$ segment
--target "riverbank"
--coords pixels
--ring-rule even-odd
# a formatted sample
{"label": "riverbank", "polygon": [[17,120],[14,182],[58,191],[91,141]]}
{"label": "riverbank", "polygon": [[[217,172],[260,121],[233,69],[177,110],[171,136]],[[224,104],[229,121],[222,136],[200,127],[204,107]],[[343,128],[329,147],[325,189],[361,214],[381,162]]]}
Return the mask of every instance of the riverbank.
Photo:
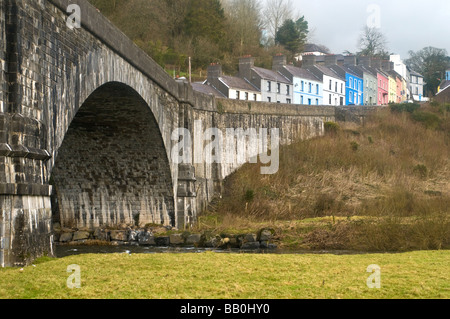
{"label": "riverbank", "polygon": [[[390,299],[394,298],[409,299],[428,299],[435,298],[446,299],[450,297],[448,265],[450,261],[450,251],[422,251],[393,254],[370,254],[348,255],[320,254],[228,254],[208,252],[191,254],[83,254],[54,259],[42,258],[33,265],[20,269],[16,268],[0,269],[0,298],[69,299],[161,299],[284,299],[323,298]],[[70,275],[67,271],[68,265],[78,265],[80,270],[81,288],[70,289],[66,286]],[[371,274],[367,272],[368,265],[379,265],[381,289],[367,287],[367,280]]]}

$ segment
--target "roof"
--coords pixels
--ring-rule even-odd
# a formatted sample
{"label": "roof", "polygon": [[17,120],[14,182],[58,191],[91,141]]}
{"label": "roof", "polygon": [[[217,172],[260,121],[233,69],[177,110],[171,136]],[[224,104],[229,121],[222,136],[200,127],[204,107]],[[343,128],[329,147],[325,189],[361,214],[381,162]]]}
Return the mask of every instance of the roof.
{"label": "roof", "polygon": [[214,96],[222,98],[227,96],[224,95],[213,87],[209,85],[197,82],[193,83],[191,83],[192,88],[196,91],[205,94],[213,94]]}
{"label": "roof", "polygon": [[377,77],[378,75],[378,73],[376,69],[372,67],[368,66],[360,65],[359,67],[365,71],[366,72],[370,73],[372,76]]}
{"label": "roof", "polygon": [[402,79],[402,77],[399,73],[394,70],[392,70],[388,72],[389,74],[395,77]]}
{"label": "roof", "polygon": [[410,73],[412,76],[423,77],[422,75],[418,73],[413,70],[409,69]]}
{"label": "roof", "polygon": [[346,66],[332,65],[328,67],[335,72],[342,78],[346,78],[346,73],[348,73],[354,76],[359,77],[356,73],[347,67]]}
{"label": "roof", "polygon": [[314,81],[320,81],[319,77],[318,77],[308,70],[307,69],[295,67],[295,66],[288,65],[283,67],[294,77],[311,80]]}
{"label": "roof", "polygon": [[364,76],[364,72],[368,72],[368,71],[363,69],[362,67],[354,65],[345,65],[345,67],[351,71],[353,73],[362,79]]}
{"label": "roof", "polygon": [[218,78],[224,83],[224,84],[230,88],[236,89],[240,89],[248,91],[259,91],[255,87],[243,79],[238,77],[228,76],[222,76]]}
{"label": "roof", "polygon": [[304,52],[318,52],[326,54],[328,54],[329,53],[320,46],[315,44],[307,43],[304,47]]}
{"label": "roof", "polygon": [[340,79],[341,80],[345,81],[345,75],[343,79],[340,75],[339,75],[333,71],[329,68],[321,65],[317,65],[317,64],[313,66],[310,66],[304,68],[316,75],[318,78],[323,80],[323,77],[324,75]]}
{"label": "roof", "polygon": [[450,88],[450,80],[446,80],[442,82],[440,86],[440,91],[437,93],[439,94],[444,90]]}
{"label": "roof", "polygon": [[253,67],[252,70],[253,70],[263,79],[289,84],[290,84],[290,81],[281,74],[278,72],[258,67]]}

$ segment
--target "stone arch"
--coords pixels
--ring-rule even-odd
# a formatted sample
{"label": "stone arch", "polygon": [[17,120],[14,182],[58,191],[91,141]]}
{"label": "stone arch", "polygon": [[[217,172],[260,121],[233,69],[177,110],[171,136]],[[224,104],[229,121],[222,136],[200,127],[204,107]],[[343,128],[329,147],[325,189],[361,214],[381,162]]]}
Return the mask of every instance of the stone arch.
{"label": "stone arch", "polygon": [[51,183],[53,187],[52,206],[54,220],[60,222],[63,227],[92,228],[104,225],[137,224],[155,223],[175,226],[175,212],[174,191],[170,164],[159,124],[146,101],[131,86],[118,82],[109,82],[94,90],[83,103],[72,120],[61,145],[58,149],[56,159],[51,172]]}

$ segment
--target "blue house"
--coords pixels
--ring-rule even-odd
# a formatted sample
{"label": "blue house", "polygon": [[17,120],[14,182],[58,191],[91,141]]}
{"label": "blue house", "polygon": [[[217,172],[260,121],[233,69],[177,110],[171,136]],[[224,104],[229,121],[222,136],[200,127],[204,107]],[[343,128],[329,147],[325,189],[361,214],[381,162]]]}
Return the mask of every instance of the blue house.
{"label": "blue house", "polygon": [[273,70],[278,72],[285,76],[293,85],[293,96],[294,104],[305,105],[323,105],[323,80],[320,79],[310,71],[290,65],[286,65],[286,57],[283,55],[274,56],[273,63]]}
{"label": "blue house", "polygon": [[363,76],[357,74],[347,66],[334,64],[335,65],[328,65],[328,67],[340,76],[346,79],[346,105],[364,105],[364,85]]}

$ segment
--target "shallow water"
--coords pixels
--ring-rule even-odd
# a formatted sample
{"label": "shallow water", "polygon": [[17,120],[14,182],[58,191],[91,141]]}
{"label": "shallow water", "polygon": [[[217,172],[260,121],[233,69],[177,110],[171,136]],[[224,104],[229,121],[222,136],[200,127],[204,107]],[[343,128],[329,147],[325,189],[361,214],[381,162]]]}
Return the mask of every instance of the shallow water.
{"label": "shallow water", "polygon": [[205,252],[228,253],[264,254],[329,254],[342,255],[367,254],[367,252],[341,251],[315,251],[303,250],[281,249],[262,249],[252,250],[230,249],[199,248],[193,247],[166,247],[144,246],[133,246],[123,245],[115,246],[111,245],[103,246],[92,246],[82,245],[78,246],[68,245],[55,245],[54,251],[57,258],[60,258],[73,255],[86,254],[100,254],[117,253],[140,254],[174,253],[201,253]]}

